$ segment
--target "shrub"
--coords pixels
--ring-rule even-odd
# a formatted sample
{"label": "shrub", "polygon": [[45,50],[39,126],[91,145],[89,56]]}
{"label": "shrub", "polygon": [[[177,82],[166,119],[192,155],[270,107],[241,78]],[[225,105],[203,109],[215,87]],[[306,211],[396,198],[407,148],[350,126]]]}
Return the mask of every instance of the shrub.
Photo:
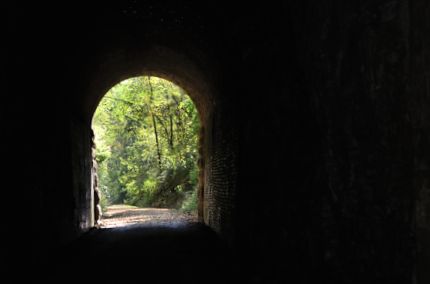
{"label": "shrub", "polygon": [[185,193],[185,197],[182,203],[181,210],[182,212],[191,213],[196,213],[197,211],[197,192],[198,191],[194,190],[191,192],[187,192]]}

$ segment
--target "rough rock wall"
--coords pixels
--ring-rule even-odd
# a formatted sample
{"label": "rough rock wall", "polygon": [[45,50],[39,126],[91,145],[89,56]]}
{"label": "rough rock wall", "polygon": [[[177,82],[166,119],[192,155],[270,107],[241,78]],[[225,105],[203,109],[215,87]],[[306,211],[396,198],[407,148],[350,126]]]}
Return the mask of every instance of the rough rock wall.
{"label": "rough rock wall", "polygon": [[72,149],[71,148],[73,183],[73,197],[74,205],[73,207],[76,224],[81,232],[84,232],[93,227],[95,223],[94,216],[94,209],[93,170],[92,141],[92,136],[93,136],[91,128],[82,121],[72,121],[71,133]]}
{"label": "rough rock wall", "polygon": [[[416,273],[419,283],[427,283],[429,231],[428,165],[429,121],[428,117],[429,63],[429,6],[425,0],[332,1],[296,0],[233,7],[212,3],[202,6],[170,5],[167,13],[163,4],[142,3],[140,7],[109,6],[89,13],[81,23],[68,24],[61,12],[38,17],[34,41],[43,44],[32,55],[40,67],[53,76],[51,88],[45,89],[36,103],[37,111],[30,112],[38,128],[35,144],[38,154],[34,162],[37,179],[29,187],[37,192],[36,210],[46,217],[46,223],[35,229],[44,243],[55,243],[78,236],[80,223],[85,228],[92,221],[81,215],[89,212],[89,204],[77,202],[76,195],[86,201],[86,193],[80,190],[88,186],[90,180],[81,174],[84,169],[90,170],[90,130],[78,122],[70,124],[88,103],[86,89],[95,73],[103,71],[120,76],[122,71],[99,63],[97,58],[102,53],[114,57],[117,49],[124,50],[115,60],[136,60],[129,47],[137,49],[156,39],[181,52],[196,53],[188,46],[196,46],[212,58],[206,68],[214,72],[219,97],[205,125],[205,182],[203,211],[206,222],[232,243],[243,260],[240,265],[258,284],[286,280],[298,283],[412,283]],[[52,21],[63,27],[61,34],[53,30]],[[110,9],[118,11],[103,18],[103,13]],[[420,264],[415,268],[416,253]]]}
{"label": "rough rock wall", "polygon": [[430,153],[429,149],[430,141],[430,46],[430,39],[428,35],[430,32],[430,21],[428,16],[430,13],[430,3],[427,1],[411,1],[409,9],[410,17],[410,59],[409,92],[411,97],[410,110],[410,119],[414,129],[414,188],[416,195],[416,224],[417,252],[417,283],[426,283],[430,282],[430,272],[429,268],[430,260],[430,186],[429,182],[430,172]]}
{"label": "rough rock wall", "polygon": [[[410,10],[409,1],[365,1],[359,2],[331,1],[325,4],[314,1],[294,1],[278,7],[286,17],[277,16],[273,10],[262,7],[254,14],[265,21],[264,25],[247,26],[249,33],[241,29],[244,56],[243,83],[252,82],[244,92],[242,109],[248,109],[244,115],[240,147],[239,196],[240,229],[252,249],[250,265],[254,265],[261,278],[278,279],[285,277],[304,283],[319,281],[323,283],[412,283],[415,271],[415,197],[417,186],[416,159],[423,158],[416,150],[416,136],[426,129],[416,127],[414,120],[424,114],[415,105],[422,102],[410,88],[410,31],[410,20],[414,17],[424,21],[425,17]],[[282,261],[274,262],[269,259],[277,255]],[[417,23],[416,28],[423,29],[423,23]],[[416,88],[422,89],[425,85],[422,81]],[[262,93],[265,99],[258,100]]]}

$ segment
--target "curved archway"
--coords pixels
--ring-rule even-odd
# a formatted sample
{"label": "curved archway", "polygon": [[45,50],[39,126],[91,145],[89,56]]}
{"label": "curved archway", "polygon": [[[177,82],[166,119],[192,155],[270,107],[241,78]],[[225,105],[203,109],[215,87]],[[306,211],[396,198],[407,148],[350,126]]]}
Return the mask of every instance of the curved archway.
{"label": "curved archway", "polygon": [[[150,76],[159,77],[172,82],[182,88],[192,99],[200,113],[203,121],[212,113],[213,107],[216,103],[216,96],[214,75],[208,73],[209,68],[203,68],[208,63],[203,59],[199,58],[200,64],[183,54],[166,47],[156,45],[136,51],[124,50],[119,49],[115,51],[100,57],[100,62],[94,76],[85,91],[86,95],[81,107],[83,113],[87,118],[91,118],[98,104],[103,96],[111,87],[128,78],[142,76]],[[194,57],[199,57],[202,55],[198,55]]]}
{"label": "curved archway", "polygon": [[201,129],[199,136],[199,182],[197,190],[198,206],[198,220],[207,223],[208,219],[207,198],[205,198],[205,189],[208,183],[208,169],[206,161],[212,148],[211,138],[213,114],[216,103],[216,79],[214,75],[208,73],[209,68],[201,68],[209,64],[200,53],[196,52],[192,60],[184,54],[162,46],[154,45],[153,46],[131,50],[119,49],[114,52],[99,55],[97,62],[88,72],[87,85],[81,87],[81,93],[76,96],[77,108],[71,127],[72,137],[76,144],[72,146],[74,153],[72,162],[74,186],[76,221],[82,231],[94,226],[94,208],[93,204],[94,194],[91,184],[92,179],[91,174],[92,165],[91,142],[92,138],[91,119],[100,101],[104,95],[111,87],[128,78],[145,75],[159,77],[172,82],[182,88],[190,96],[199,112]]}
{"label": "curved archway", "polygon": [[93,182],[95,222],[102,227],[115,227],[138,223],[169,224],[173,222],[195,222],[197,201],[196,190],[200,170],[197,165],[198,155],[198,136],[200,128],[200,116],[193,102],[184,90],[170,81],[158,77],[140,76],[122,81],[110,89],[101,100],[92,120],[95,142],[93,146]]}

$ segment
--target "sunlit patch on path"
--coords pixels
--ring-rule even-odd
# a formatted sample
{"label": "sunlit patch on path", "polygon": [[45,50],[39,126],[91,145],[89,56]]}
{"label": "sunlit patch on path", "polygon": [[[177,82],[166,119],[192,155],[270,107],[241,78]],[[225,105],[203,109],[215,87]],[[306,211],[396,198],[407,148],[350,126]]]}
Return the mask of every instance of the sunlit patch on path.
{"label": "sunlit patch on path", "polygon": [[108,207],[101,220],[100,228],[110,228],[119,227],[136,224],[155,225],[171,225],[179,223],[197,222],[197,217],[193,215],[182,213],[174,209],[162,208],[140,208],[128,205],[113,205]]}

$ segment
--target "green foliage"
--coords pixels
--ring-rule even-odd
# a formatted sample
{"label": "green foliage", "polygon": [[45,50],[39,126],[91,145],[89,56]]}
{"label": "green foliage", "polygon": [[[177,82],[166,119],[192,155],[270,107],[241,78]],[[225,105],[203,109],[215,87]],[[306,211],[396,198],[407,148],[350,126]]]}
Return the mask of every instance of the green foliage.
{"label": "green foliage", "polygon": [[197,212],[197,194],[196,190],[195,190],[191,192],[187,192],[183,202],[182,201],[181,211],[189,213],[196,212]]}
{"label": "green foliage", "polygon": [[102,212],[102,213],[106,212],[107,208],[108,204],[109,206],[108,198],[107,200],[106,195],[102,194],[100,197],[100,204]]}
{"label": "green foliage", "polygon": [[[126,203],[131,205],[142,206],[167,207],[181,208],[188,204],[192,204],[191,198],[195,198],[195,190],[198,178],[197,161],[198,154],[197,149],[199,125],[199,116],[193,103],[183,90],[168,81],[154,77],[135,77],[122,82],[113,87],[105,96],[100,103],[93,118],[93,128],[95,133],[96,157],[99,167],[99,186],[104,204]],[[195,205],[187,205],[188,209]]]}

